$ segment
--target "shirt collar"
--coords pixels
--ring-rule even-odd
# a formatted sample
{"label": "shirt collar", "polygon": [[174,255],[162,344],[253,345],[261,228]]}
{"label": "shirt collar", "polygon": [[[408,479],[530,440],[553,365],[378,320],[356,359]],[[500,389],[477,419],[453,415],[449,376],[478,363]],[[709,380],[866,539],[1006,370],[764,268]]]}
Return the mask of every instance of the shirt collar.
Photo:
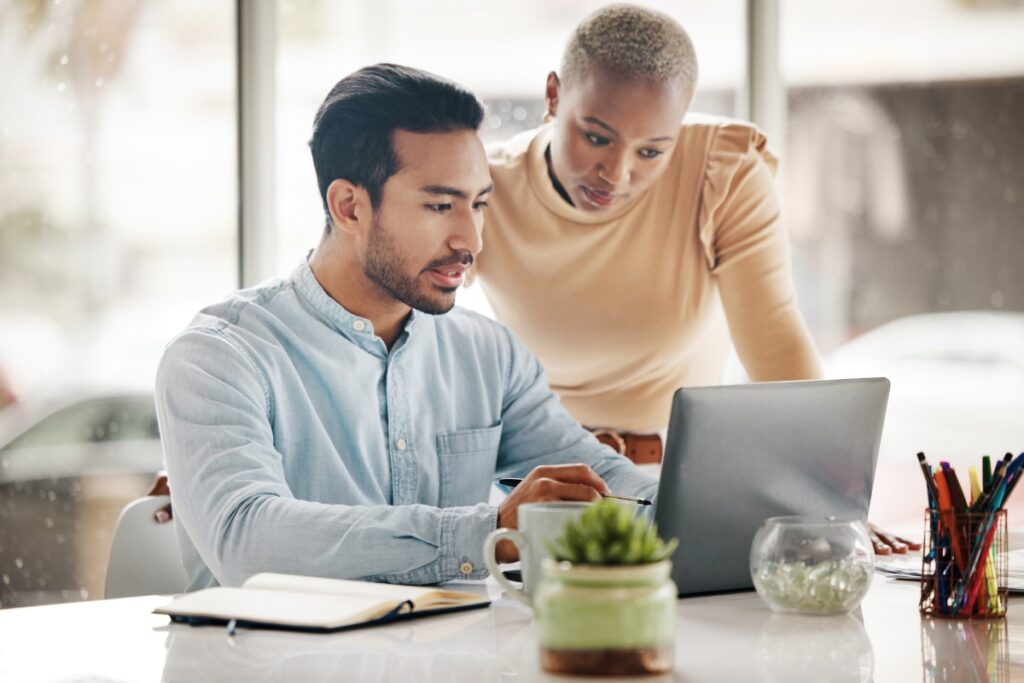
{"label": "shirt collar", "polygon": [[[305,258],[297,267],[291,277],[297,290],[310,306],[316,316],[347,339],[365,348],[384,348],[383,343],[374,333],[372,322],[369,319],[352,314],[326,292],[313,273]],[[410,335],[418,320],[426,314],[413,309],[394,347],[396,350],[403,337]]]}

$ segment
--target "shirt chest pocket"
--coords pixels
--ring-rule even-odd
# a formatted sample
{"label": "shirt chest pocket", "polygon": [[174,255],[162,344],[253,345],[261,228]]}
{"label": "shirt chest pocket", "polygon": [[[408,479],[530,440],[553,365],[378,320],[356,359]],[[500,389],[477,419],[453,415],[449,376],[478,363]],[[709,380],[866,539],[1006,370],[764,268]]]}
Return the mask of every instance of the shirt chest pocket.
{"label": "shirt chest pocket", "polygon": [[474,505],[488,500],[495,473],[496,462],[502,427],[500,423],[492,427],[458,431],[437,435],[436,442],[440,473],[440,507],[448,507]]}

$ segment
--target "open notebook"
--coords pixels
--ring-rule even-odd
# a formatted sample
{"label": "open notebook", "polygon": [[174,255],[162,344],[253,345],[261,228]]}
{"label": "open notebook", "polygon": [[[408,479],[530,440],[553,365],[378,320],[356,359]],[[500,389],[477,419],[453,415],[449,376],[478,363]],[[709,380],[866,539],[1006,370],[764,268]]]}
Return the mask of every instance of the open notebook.
{"label": "open notebook", "polygon": [[239,588],[215,587],[180,596],[168,604],[155,609],[154,613],[169,615],[175,621],[197,625],[234,623],[239,626],[322,632],[343,630],[404,619],[485,607],[491,603],[485,596],[442,588],[386,584],[269,573],[261,573],[251,577]]}

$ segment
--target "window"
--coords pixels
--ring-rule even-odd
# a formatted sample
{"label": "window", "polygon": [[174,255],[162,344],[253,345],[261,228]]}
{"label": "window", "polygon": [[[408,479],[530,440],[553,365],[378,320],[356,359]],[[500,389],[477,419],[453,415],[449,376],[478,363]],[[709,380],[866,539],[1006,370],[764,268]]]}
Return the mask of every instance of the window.
{"label": "window", "polygon": [[887,375],[893,383],[878,467],[872,519],[905,525],[919,535],[920,513],[926,502],[913,454],[925,450],[931,461],[950,460],[964,474],[985,453],[1019,452],[1024,439],[1024,364],[1019,353],[1024,325],[1024,235],[1020,221],[1024,192],[1024,51],[1012,47],[1024,33],[1024,3],[930,0],[895,3],[872,0],[855,4],[782,0],[782,68],[788,100],[788,134],[783,157],[784,211],[790,232],[801,307],[834,375]]}
{"label": "window", "polygon": [[0,607],[101,597],[110,536],[118,512],[128,501],[145,493],[161,461],[153,414],[152,387],[156,363],[165,344],[200,307],[237,286],[237,216],[234,3],[226,0],[23,2],[1,0],[0,5],[0,69],[5,75],[0,107],[0,405],[14,397],[14,405],[0,409],[0,456]]}

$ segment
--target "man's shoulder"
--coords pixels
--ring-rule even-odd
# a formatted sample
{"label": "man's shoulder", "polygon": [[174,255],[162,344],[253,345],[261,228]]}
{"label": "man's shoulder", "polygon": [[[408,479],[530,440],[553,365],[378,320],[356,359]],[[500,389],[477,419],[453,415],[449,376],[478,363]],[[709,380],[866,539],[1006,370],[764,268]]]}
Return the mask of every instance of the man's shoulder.
{"label": "man's shoulder", "polygon": [[465,350],[467,358],[471,355],[494,357],[503,363],[519,355],[524,348],[514,333],[506,326],[490,317],[457,305],[445,315],[437,316],[435,324],[438,337],[454,348]]}
{"label": "man's shoulder", "polygon": [[218,337],[225,338],[244,334],[264,327],[267,322],[280,318],[280,311],[273,310],[284,304],[281,295],[289,292],[292,288],[289,280],[274,279],[249,288],[235,291],[216,302],[203,307],[192,319],[184,329],[169,342],[168,348],[185,338],[206,337]]}
{"label": "man's shoulder", "polygon": [[464,336],[471,339],[506,339],[509,333],[508,329],[501,323],[485,315],[460,306],[455,306],[448,313],[436,317],[436,326],[440,333]]}
{"label": "man's shoulder", "polygon": [[437,339],[441,347],[453,352],[458,364],[472,369],[478,374],[486,376],[493,372],[500,372],[502,377],[508,378],[510,373],[520,372],[535,366],[537,362],[533,354],[511,329],[505,325],[485,315],[457,306],[443,316],[436,316]]}

